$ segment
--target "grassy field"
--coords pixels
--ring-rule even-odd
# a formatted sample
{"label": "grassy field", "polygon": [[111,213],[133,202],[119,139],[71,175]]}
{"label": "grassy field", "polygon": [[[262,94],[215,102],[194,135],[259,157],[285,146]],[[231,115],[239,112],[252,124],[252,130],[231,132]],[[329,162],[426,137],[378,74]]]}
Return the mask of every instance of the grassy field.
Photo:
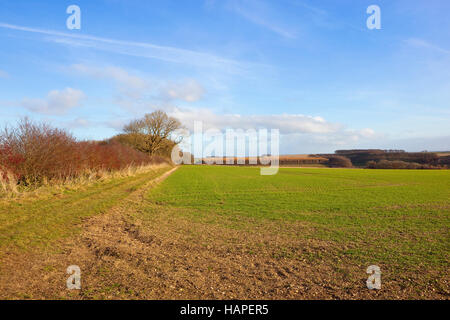
{"label": "grassy field", "polygon": [[249,217],[263,221],[267,220],[298,221],[306,223],[311,227],[311,232],[302,236],[325,240],[347,245],[352,244],[352,248],[342,251],[342,255],[351,255],[364,262],[395,263],[404,266],[423,264],[433,267],[448,267],[450,213],[450,171],[370,170],[326,169],[281,169],[276,176],[260,176],[257,168],[201,167],[191,166],[177,172],[149,196],[152,201],[163,206],[181,208],[183,212],[189,212],[193,219],[197,216],[217,215],[219,224],[221,219],[237,219],[241,217]]}
{"label": "grassy field", "polygon": [[[414,295],[429,289],[448,293],[448,275],[450,244],[450,171],[311,169],[282,168],[276,176],[259,176],[257,168],[239,167],[198,167],[190,166],[178,171],[159,188],[149,195],[150,200],[162,207],[176,208],[177,214],[183,214],[190,218],[239,229],[245,234],[252,233],[256,226],[273,221],[284,225],[279,234],[284,234],[292,241],[279,249],[278,256],[300,260],[306,258],[312,263],[322,263],[326,261],[343,272],[352,266],[358,266],[363,274],[363,268],[373,264],[378,265],[385,271],[384,279],[397,283],[401,288],[417,286]],[[328,248],[320,251],[302,250],[312,241],[318,241]]]}
{"label": "grassy field", "polygon": [[[0,207],[0,298],[14,298],[101,299],[105,298],[164,299],[242,298],[281,299],[324,298],[328,299],[387,298],[449,298],[450,206],[450,172],[445,170],[386,170],[283,168],[275,176],[261,176],[257,167],[182,166],[158,185],[147,183],[169,168],[86,188],[83,192],[65,195],[60,198],[3,203]],[[73,263],[79,265],[83,271],[83,290],[75,292],[65,289],[65,268]],[[382,272],[382,290],[368,290],[366,286],[366,268],[371,265],[379,265]]]}

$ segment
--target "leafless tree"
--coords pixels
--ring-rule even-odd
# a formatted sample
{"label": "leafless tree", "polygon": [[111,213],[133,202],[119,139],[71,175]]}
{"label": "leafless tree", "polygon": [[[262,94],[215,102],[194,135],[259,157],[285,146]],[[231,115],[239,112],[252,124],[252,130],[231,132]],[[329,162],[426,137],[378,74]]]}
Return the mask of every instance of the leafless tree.
{"label": "leafless tree", "polygon": [[141,138],[144,137],[142,145],[143,145],[143,149],[151,155],[156,154],[162,149],[166,148],[169,140],[179,144],[180,141],[176,141],[176,138],[172,137],[177,130],[183,128],[179,120],[173,117],[168,116],[165,112],[158,110],[149,114],[145,114],[143,118],[132,121],[123,128],[124,132],[129,135]]}

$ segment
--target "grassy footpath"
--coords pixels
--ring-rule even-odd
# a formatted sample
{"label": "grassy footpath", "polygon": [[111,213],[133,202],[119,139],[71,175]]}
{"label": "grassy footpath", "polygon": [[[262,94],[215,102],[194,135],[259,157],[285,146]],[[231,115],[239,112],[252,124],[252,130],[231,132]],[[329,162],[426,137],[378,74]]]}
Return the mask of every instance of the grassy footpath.
{"label": "grassy footpath", "polygon": [[80,225],[83,219],[106,211],[139,187],[170,169],[170,167],[155,167],[155,169],[135,176],[109,180],[104,182],[98,182],[91,186],[76,190],[68,191],[60,195],[46,197],[42,199],[4,200],[0,203],[0,254],[4,246],[26,249],[33,247],[52,248],[52,240],[71,236],[80,231]]}

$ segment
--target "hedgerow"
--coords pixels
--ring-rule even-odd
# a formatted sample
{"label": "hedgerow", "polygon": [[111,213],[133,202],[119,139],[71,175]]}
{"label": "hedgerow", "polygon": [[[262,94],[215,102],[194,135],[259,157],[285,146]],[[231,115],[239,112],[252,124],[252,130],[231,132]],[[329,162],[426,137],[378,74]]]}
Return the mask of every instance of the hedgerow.
{"label": "hedgerow", "polygon": [[89,171],[111,171],[123,169],[130,166],[138,166],[166,162],[163,158],[148,155],[132,148],[117,141],[78,141],[69,133],[62,129],[55,128],[43,123],[37,123],[23,118],[15,127],[6,127],[0,134],[0,179],[5,183],[14,183],[10,180],[15,180],[17,184],[28,185],[37,185],[45,181],[70,179],[81,175]]}

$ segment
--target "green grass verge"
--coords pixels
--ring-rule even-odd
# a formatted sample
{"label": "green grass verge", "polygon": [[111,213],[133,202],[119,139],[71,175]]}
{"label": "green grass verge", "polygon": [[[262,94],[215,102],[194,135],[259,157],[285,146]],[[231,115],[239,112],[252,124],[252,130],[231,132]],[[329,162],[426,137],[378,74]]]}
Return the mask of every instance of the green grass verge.
{"label": "green grass verge", "polygon": [[52,240],[68,237],[80,231],[81,222],[85,218],[104,212],[126,197],[132,192],[169,169],[168,167],[155,170],[129,177],[98,182],[89,187],[64,193],[60,197],[52,196],[43,199],[33,200],[28,199],[4,201],[0,203],[0,249],[5,246],[14,246],[24,249],[32,247],[52,248]]}

